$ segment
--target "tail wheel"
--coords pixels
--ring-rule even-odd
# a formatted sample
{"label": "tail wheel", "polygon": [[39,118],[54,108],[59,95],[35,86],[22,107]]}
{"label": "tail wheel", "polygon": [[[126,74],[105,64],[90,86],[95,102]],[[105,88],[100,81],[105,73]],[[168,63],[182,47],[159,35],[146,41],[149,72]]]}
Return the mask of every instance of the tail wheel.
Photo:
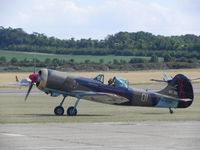
{"label": "tail wheel", "polygon": [[77,114],[77,109],[74,107],[72,106],[68,108],[67,111],[67,115],[70,116],[76,116]]}
{"label": "tail wheel", "polygon": [[55,115],[60,116],[64,114],[64,108],[62,106],[59,106],[55,107],[54,111]]}

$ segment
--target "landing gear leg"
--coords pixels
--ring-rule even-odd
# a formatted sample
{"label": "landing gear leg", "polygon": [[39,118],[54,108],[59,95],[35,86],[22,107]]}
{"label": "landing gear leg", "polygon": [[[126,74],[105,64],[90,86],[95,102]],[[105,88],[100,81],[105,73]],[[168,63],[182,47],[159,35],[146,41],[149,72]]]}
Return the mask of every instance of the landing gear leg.
{"label": "landing gear leg", "polygon": [[69,107],[67,110],[67,115],[70,116],[76,116],[77,114],[77,109],[76,108],[80,100],[80,98],[77,98],[77,100],[74,106]]}
{"label": "landing gear leg", "polygon": [[170,114],[173,114],[173,111],[170,106],[169,110]]}
{"label": "landing gear leg", "polygon": [[65,100],[65,98],[68,96],[64,96],[64,97],[59,106],[55,107],[54,111],[55,115],[60,116],[64,114],[64,108],[62,106]]}

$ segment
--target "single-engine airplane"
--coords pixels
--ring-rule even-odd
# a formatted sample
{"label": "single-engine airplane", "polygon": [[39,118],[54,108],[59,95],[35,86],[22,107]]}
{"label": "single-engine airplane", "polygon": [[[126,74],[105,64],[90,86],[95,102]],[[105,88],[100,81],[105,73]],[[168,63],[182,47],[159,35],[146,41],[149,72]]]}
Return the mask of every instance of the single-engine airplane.
{"label": "single-engine airplane", "polygon": [[137,89],[129,87],[128,80],[116,77],[112,78],[112,84],[104,84],[104,75],[100,74],[94,78],[89,78],[74,76],[70,75],[66,73],[54,70],[48,69],[41,69],[38,73],[34,73],[29,76],[31,83],[27,92],[25,99],[26,100],[34,84],[36,84],[37,88],[41,90],[47,94],[54,97],[61,95],[63,95],[63,98],[61,102],[54,110],[55,115],[64,115],[64,109],[62,106],[67,96],[71,96],[77,99],[74,105],[67,109],[67,115],[72,116],[77,115],[77,106],[81,98],[82,99],[109,104],[120,105],[133,106],[156,107],[169,108],[170,113],[174,113],[173,112],[172,108],[184,108],[189,107],[192,103],[194,98],[193,89],[190,78],[189,80],[184,74],[178,74],[174,77],[163,81],[167,83],[167,85],[165,88],[157,92],[152,92],[145,90]]}
{"label": "single-engine airplane", "polygon": [[29,86],[30,85],[32,81],[28,78],[20,80],[19,80],[17,76],[14,78],[16,78],[16,82],[14,83],[9,83],[9,85],[16,85],[21,87],[24,86]]}

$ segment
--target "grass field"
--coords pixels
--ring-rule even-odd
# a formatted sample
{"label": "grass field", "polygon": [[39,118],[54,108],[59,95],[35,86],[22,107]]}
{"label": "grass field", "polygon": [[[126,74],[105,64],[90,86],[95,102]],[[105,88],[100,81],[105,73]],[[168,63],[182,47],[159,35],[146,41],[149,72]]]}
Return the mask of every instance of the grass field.
{"label": "grass field", "polygon": [[[86,60],[90,60],[92,62],[99,62],[101,58],[102,60],[103,58],[104,63],[113,62],[114,59],[119,60],[117,61],[124,60],[128,62],[132,58],[136,58],[133,56],[115,56],[111,55],[103,56],[98,56],[80,55],[57,55],[53,54],[37,53],[20,52],[10,51],[6,51],[0,50],[0,56],[4,56],[8,60],[13,59],[11,58],[15,57],[19,60],[24,60],[26,57],[28,60],[32,60],[33,58],[33,54],[35,54],[35,56],[38,60],[43,61],[47,58],[53,59],[56,58],[62,60],[67,60],[74,59],[76,63],[84,62]],[[150,60],[150,57],[136,57],[139,58],[143,58],[147,60],[147,61]],[[163,58],[159,58],[159,61],[163,61]]]}
{"label": "grass field", "polygon": [[[200,77],[200,69],[179,69],[175,70],[161,70],[157,71],[157,70],[144,71],[140,71],[122,72],[101,72],[104,73],[105,75],[105,83],[107,83],[108,79],[114,76],[116,76],[128,79],[131,85],[138,84],[149,84],[153,83],[153,82],[149,80],[153,78],[158,79],[162,79],[163,74],[164,72],[169,76],[173,76],[179,73],[180,73],[184,74],[190,78],[193,78]],[[9,82],[10,83],[15,82],[15,76],[17,75],[19,79],[27,78],[28,77],[30,73],[0,73],[0,87],[7,87]],[[70,72],[68,73],[73,75],[80,76],[88,77],[92,78],[96,76],[96,75],[100,73],[100,72]],[[197,82],[199,81],[194,81]]]}
{"label": "grass field", "polygon": [[[44,95],[34,95],[30,96],[27,102],[23,101],[24,95],[11,95],[1,96],[0,101],[0,123],[38,123],[61,122],[121,122],[144,121],[200,121],[200,104],[199,97],[200,99],[200,94],[195,94],[195,98],[194,102],[192,106],[186,109],[175,109],[173,114],[169,114],[168,109],[154,108],[137,107],[129,106],[117,106],[91,102],[85,100],[81,100],[78,107],[78,116],[73,117],[65,116],[67,115],[61,116],[55,116],[53,112],[55,106],[56,106],[60,103],[61,97],[54,98]],[[70,97],[63,106],[66,108],[74,104],[75,100],[74,102]]]}
{"label": "grass field", "polygon": [[[173,115],[169,114],[168,109],[138,107],[115,106],[91,102],[82,99],[78,107],[78,116],[74,117],[63,116],[59,117],[55,116],[53,112],[55,106],[59,104],[62,98],[63,97],[58,97],[54,98],[43,94],[31,94],[27,102],[24,102],[24,98],[25,94],[0,95],[0,123],[35,123],[58,122],[118,122],[141,121],[188,121],[192,120],[200,121],[200,93],[196,93],[194,102],[192,106],[186,109],[176,109]],[[162,73],[165,72],[170,76],[173,76],[178,73],[182,73],[186,75],[191,78],[200,76],[200,69],[188,69],[186,70],[176,70],[154,71],[147,71],[125,72],[104,72],[106,76],[106,80],[112,76],[117,76],[129,79],[132,86],[139,87],[142,85],[147,88],[151,84],[159,84],[149,81],[150,78],[162,79]],[[29,73],[0,73],[0,92],[6,91],[8,88],[2,88],[8,86],[8,83],[15,81],[15,74],[22,78],[28,77]],[[96,76],[100,72],[75,72],[72,74],[88,77],[92,77]],[[73,98],[69,98],[64,105],[65,109],[70,106],[75,102]],[[14,87],[8,90],[17,92],[21,90],[27,90],[27,86],[21,89]],[[199,82],[198,81],[196,85],[199,86]]]}
{"label": "grass field", "polygon": [[[59,104],[62,98],[63,97],[58,97],[54,98],[43,94],[34,94],[30,96],[27,102],[24,102],[24,94],[0,95],[0,123],[35,123],[58,122],[118,122],[141,121],[184,121],[195,120],[200,121],[200,93],[195,93],[195,98],[194,102],[192,106],[186,109],[176,109],[173,115],[169,114],[168,109],[153,108],[135,107],[116,106],[90,102],[82,99],[78,107],[78,116],[74,117],[63,116],[59,117],[55,116],[53,112],[55,106]],[[152,84],[160,84],[149,81],[150,78],[162,79],[162,73],[165,72],[170,76],[180,73],[186,74],[187,76],[192,78],[200,76],[200,69],[188,69],[186,70],[175,70],[153,71],[147,71],[125,72],[104,72],[106,76],[106,80],[112,76],[117,76],[129,79],[132,86],[136,87],[140,87],[141,84],[143,87],[148,88]],[[15,78],[15,74],[22,78],[28,77],[29,73],[0,73],[0,92],[6,91],[8,88],[1,88],[8,86],[8,83],[14,82]],[[96,76],[100,72],[75,72],[72,74],[88,77],[92,77]],[[74,105],[74,98],[70,98],[65,104],[65,109],[69,106]],[[21,91],[16,87],[12,87],[8,89],[11,91]],[[27,87],[25,87],[20,90],[27,90]],[[198,81],[195,85],[200,86]]]}

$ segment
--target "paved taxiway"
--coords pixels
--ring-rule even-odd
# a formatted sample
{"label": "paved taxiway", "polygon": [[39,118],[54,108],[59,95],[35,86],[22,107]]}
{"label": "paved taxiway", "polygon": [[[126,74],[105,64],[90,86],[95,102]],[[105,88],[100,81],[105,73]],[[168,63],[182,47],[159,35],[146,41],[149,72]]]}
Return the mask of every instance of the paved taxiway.
{"label": "paved taxiway", "polygon": [[159,149],[166,150],[200,150],[200,122],[191,122],[141,122],[123,123],[66,123],[30,124],[0,124],[0,149],[3,150],[60,150],[66,149],[77,150],[133,150],[155,150]]}

